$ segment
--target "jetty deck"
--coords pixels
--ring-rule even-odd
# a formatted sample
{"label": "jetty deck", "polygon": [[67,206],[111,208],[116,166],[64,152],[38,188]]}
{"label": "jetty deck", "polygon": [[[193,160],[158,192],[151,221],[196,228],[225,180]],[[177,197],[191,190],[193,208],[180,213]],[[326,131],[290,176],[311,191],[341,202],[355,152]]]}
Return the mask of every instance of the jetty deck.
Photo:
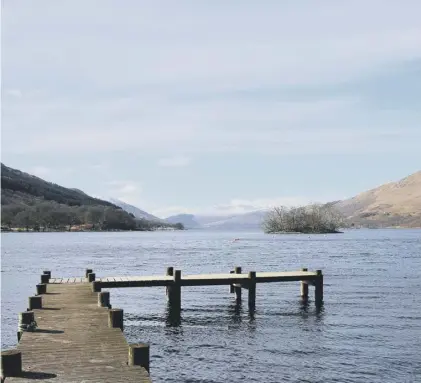
{"label": "jetty deck", "polygon": [[[173,276],[159,275],[154,276],[122,276],[98,278],[96,280],[102,288],[135,287],[162,287],[171,286],[174,280]],[[227,285],[239,283],[246,285],[249,279],[249,274],[242,274],[228,273],[226,274],[213,274],[185,275],[181,276],[180,282],[181,286]],[[291,272],[256,272],[255,283],[261,283],[296,281],[311,281],[318,277],[317,272],[301,271],[295,271]],[[49,284],[81,283],[83,278],[73,278],[50,278]]]}
{"label": "jetty deck", "polygon": [[82,282],[70,284],[48,284],[46,293],[42,295],[42,308],[33,310],[37,327],[34,332],[23,331],[16,350],[21,353],[22,363],[22,372],[20,376],[6,378],[5,382],[32,382],[36,380],[44,380],[54,382],[117,382],[151,382],[148,372],[143,367],[135,365],[130,367],[127,363],[129,346],[121,329],[109,327],[109,314],[106,308],[98,307],[98,294],[92,292],[91,285],[82,277]]}

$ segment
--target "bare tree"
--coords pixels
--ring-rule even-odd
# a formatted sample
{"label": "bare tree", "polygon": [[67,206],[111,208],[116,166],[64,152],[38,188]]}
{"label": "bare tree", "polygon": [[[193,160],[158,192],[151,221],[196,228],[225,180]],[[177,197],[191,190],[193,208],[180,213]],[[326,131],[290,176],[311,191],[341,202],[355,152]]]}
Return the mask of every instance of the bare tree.
{"label": "bare tree", "polygon": [[343,224],[343,216],[331,205],[313,204],[308,206],[298,207],[291,207],[289,208],[284,206],[276,207],[269,212],[265,218],[263,224],[263,228],[266,233],[295,232],[308,233],[336,233]]}

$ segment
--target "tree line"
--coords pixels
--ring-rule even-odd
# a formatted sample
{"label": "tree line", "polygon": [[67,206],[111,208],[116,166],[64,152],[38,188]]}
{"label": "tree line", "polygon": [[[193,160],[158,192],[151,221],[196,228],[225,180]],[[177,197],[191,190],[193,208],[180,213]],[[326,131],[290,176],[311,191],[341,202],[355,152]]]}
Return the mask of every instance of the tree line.
{"label": "tree line", "polygon": [[31,206],[20,204],[14,204],[2,205],[1,210],[1,223],[3,227],[10,228],[20,228],[25,230],[44,231],[59,231],[70,230],[72,226],[89,225],[89,230],[140,230],[144,231],[157,229],[161,227],[171,227],[181,230],[185,228],[180,224],[174,225],[169,224],[167,225],[146,220],[136,219],[133,215],[128,213],[121,209],[110,206],[70,206],[50,201],[44,201]]}
{"label": "tree line", "polygon": [[296,207],[289,207],[283,206],[274,208],[268,213],[263,222],[263,228],[266,233],[297,232],[302,233],[336,233],[345,224],[342,215],[330,204],[313,204],[308,206]]}

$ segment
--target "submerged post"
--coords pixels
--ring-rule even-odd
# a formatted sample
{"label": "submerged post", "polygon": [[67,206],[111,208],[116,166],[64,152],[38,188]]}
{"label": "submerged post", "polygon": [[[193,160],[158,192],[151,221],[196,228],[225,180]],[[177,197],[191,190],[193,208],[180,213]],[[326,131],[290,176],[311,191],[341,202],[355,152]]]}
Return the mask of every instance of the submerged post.
{"label": "submerged post", "polygon": [[[306,281],[301,281],[300,290],[300,295],[303,300],[307,300],[308,298],[308,282]],[[309,270],[307,268],[303,268],[302,267],[301,271],[305,272]]]}
{"label": "submerged post", "polygon": [[315,281],[315,301],[316,305],[321,305],[323,302],[323,277],[322,270],[316,270],[317,274],[317,278]]}
{"label": "submerged post", "polygon": [[136,366],[136,365],[144,367],[149,374],[150,360],[150,348],[149,344],[140,343],[138,344],[130,344],[129,346],[128,365],[132,366]]}
{"label": "submerged post", "polygon": [[48,275],[50,279],[51,277],[51,271],[43,271],[44,276],[45,275]]}
{"label": "submerged post", "polygon": [[39,295],[46,294],[47,286],[47,284],[38,284],[36,285],[37,295]]}
{"label": "submerged post", "polygon": [[49,283],[50,275],[48,274],[42,274],[41,277],[41,284],[47,284]]}
{"label": "submerged post", "polygon": [[92,282],[95,281],[96,276],[94,272],[93,274],[92,272],[88,274],[88,282]]}
{"label": "submerged post", "polygon": [[255,271],[251,271],[248,275],[248,298],[249,308],[253,310],[254,310],[255,306],[256,296],[256,273]]}
{"label": "submerged post", "polygon": [[181,270],[175,270],[174,272],[173,279],[173,283],[169,286],[168,287],[168,296],[169,302],[173,310],[178,311],[182,310],[181,309]]}
{"label": "submerged post", "polygon": [[[242,298],[242,291],[241,286],[240,284],[236,284],[236,285],[234,288],[237,303],[240,303]],[[241,274],[242,272],[242,268],[237,266],[234,271],[235,274]]]}
{"label": "submerged post", "polygon": [[91,273],[93,273],[93,270],[91,269],[86,269],[85,272],[85,278],[88,278],[88,275]]}
{"label": "submerged post", "polygon": [[18,376],[22,374],[22,358],[21,353],[17,350],[9,350],[1,352],[1,373],[2,381],[3,383],[3,378],[8,377],[14,377]]}
{"label": "submerged post", "polygon": [[29,305],[28,310],[30,311],[34,309],[42,309],[42,297],[40,296],[31,296],[33,297],[29,297]]}
{"label": "submerged post", "polygon": [[[233,294],[235,290],[234,287],[234,286],[231,282],[230,287],[230,293]],[[230,274],[234,274],[234,270],[232,270],[231,269]]]}
{"label": "submerged post", "polygon": [[123,331],[124,326],[123,325],[123,309],[111,309],[108,311],[109,315],[109,319],[108,321],[109,327],[114,328],[119,328]]}

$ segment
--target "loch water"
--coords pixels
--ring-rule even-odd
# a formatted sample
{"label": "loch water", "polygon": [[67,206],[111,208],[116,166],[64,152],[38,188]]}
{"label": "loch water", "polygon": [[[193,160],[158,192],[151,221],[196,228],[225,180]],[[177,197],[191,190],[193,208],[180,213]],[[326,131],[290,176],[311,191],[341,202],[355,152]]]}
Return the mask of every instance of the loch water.
{"label": "loch water", "polygon": [[358,383],[393,382],[400,383],[421,382],[421,230],[355,230],[333,235],[284,235],[274,236],[250,232],[190,231],[181,232],[73,233],[1,233],[1,341],[3,350],[16,346],[17,314],[27,308],[27,296],[34,294],[41,270],[51,270],[54,276],[82,276],[86,268],[93,268],[97,276],[162,275],[169,265],[181,269],[183,274],[204,273],[225,273],[237,266],[242,266],[243,271],[291,271],[306,267],[310,270],[322,269],[324,276],[324,304],[320,311],[316,309],[310,287],[310,302],[306,305],[300,301],[298,282],[261,284],[257,285],[256,312],[249,312],[246,294],[242,305],[237,305],[227,286],[186,287],[182,289],[182,306],[181,321],[175,324],[169,316],[164,288],[124,288],[111,290],[111,305],[124,309],[125,334],[130,342],[148,342],[151,347],[151,375],[154,382],[265,382]]}

